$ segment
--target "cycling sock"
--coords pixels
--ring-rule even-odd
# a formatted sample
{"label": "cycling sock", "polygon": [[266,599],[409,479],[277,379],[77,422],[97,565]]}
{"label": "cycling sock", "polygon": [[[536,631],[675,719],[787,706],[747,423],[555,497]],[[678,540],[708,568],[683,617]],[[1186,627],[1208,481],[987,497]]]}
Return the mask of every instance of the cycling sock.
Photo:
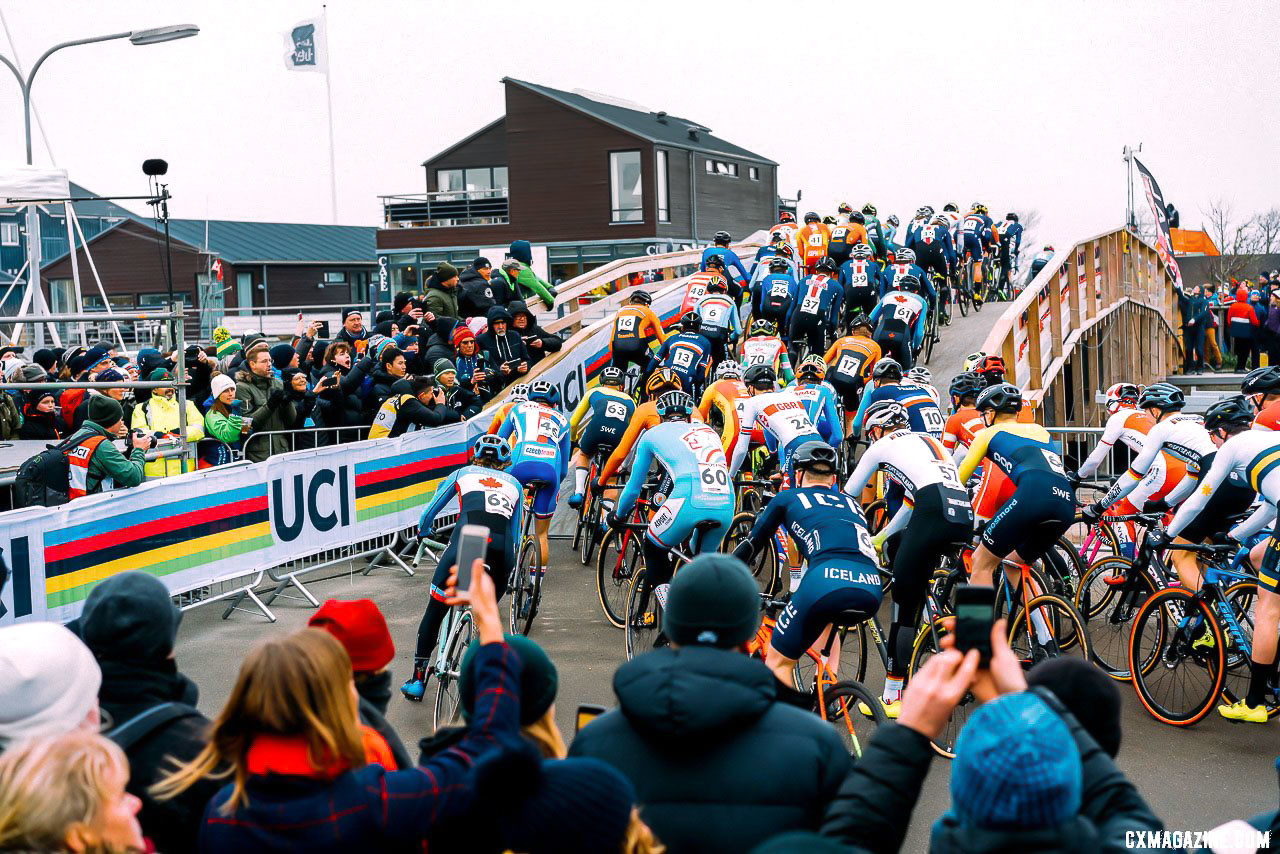
{"label": "cycling sock", "polygon": [[575,469],[575,495],[581,496],[585,494],[586,484],[588,473],[586,468],[579,467]]}
{"label": "cycling sock", "polygon": [[900,700],[904,684],[904,679],[887,676],[882,694],[882,699],[884,703],[889,704]]}
{"label": "cycling sock", "polygon": [[419,657],[415,657],[412,676],[412,680],[419,681],[424,681],[426,677],[426,673],[429,665],[428,659]]}
{"label": "cycling sock", "polygon": [[1249,688],[1245,700],[1246,704],[1251,707],[1255,707],[1264,703],[1271,674],[1276,666],[1275,662],[1267,663],[1261,663],[1251,660],[1250,665],[1251,678]]}

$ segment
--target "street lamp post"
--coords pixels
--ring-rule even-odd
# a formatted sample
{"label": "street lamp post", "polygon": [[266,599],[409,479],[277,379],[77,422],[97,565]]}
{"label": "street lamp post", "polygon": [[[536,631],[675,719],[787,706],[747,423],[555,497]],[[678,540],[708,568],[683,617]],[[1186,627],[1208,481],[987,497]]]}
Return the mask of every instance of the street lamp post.
{"label": "street lamp post", "polygon": [[[0,54],[0,62],[7,66],[18,82],[23,97],[26,152],[26,164],[32,166],[33,158],[31,128],[31,92],[33,81],[42,64],[55,52],[70,47],[125,38],[140,46],[192,37],[200,33],[197,26],[188,24],[117,33],[63,42],[55,45],[44,52],[35,63],[25,79],[15,64]],[[39,319],[47,313],[40,281],[40,268],[42,253],[38,205],[30,204],[27,208],[28,292],[37,348],[44,345],[44,328]]]}

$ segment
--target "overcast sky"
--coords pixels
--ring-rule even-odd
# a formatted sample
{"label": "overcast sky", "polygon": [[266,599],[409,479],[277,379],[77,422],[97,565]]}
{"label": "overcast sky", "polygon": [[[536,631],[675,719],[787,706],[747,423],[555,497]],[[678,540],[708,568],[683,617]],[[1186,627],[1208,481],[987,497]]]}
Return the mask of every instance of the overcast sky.
{"label": "overcast sky", "polygon": [[[380,221],[379,194],[425,191],[422,160],[503,114],[503,75],[564,89],[589,88],[702,122],[722,137],[780,162],[779,191],[825,212],[842,199],[902,215],[925,203],[985,201],[993,212],[1040,210],[1040,239],[1064,243],[1123,223],[1125,184],[1122,145],[1144,143],[1142,158],[1192,227],[1212,197],[1230,198],[1241,213],[1280,205],[1280,19],[1275,3],[1105,2],[1101,0],[1005,0],[995,3],[715,2],[395,2],[336,0],[328,8],[339,222],[374,225]],[[60,0],[0,0],[13,47],[0,29],[0,52],[27,67],[55,41],[176,23],[196,23],[200,37],[144,48],[123,41],[67,49],[41,69],[33,94],[55,160],[76,181],[101,194],[139,193],[146,187],[138,165],[149,156],[169,160],[173,216],[305,222],[329,221],[328,147],[323,76],[285,71],[283,32],[321,10],[320,2],[229,0],[89,3]],[[24,155],[19,88],[0,70],[0,163],[21,163]],[[37,128],[36,163],[51,162]]]}

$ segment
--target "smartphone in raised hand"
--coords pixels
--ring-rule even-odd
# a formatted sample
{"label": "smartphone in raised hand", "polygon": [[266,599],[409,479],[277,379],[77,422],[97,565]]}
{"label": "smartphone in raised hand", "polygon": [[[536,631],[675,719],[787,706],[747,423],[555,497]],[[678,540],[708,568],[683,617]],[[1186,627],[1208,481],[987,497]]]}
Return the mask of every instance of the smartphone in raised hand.
{"label": "smartphone in raised hand", "polygon": [[993,586],[961,584],[956,587],[955,612],[955,648],[963,654],[970,649],[978,649],[980,656],[980,664],[984,667],[989,663],[992,653],[990,641],[994,615],[995,590]]}
{"label": "smartphone in raised hand", "polygon": [[605,707],[597,704],[580,703],[577,708],[575,722],[575,732],[580,731],[588,724],[606,711]]}
{"label": "smartphone in raised hand", "polygon": [[458,575],[456,588],[458,592],[470,591],[472,584],[472,567],[475,560],[484,558],[490,537],[490,530],[485,526],[470,524],[462,525],[460,533],[457,554]]}

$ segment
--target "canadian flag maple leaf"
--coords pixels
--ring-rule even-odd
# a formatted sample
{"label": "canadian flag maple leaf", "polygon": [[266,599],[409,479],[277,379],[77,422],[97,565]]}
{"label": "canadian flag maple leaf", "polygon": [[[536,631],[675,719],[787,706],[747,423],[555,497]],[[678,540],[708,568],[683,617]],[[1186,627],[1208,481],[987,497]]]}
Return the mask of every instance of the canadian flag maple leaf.
{"label": "canadian flag maple leaf", "polygon": [[480,479],[479,483],[484,486],[492,488],[498,488],[504,485],[502,481],[491,476],[487,476]]}

